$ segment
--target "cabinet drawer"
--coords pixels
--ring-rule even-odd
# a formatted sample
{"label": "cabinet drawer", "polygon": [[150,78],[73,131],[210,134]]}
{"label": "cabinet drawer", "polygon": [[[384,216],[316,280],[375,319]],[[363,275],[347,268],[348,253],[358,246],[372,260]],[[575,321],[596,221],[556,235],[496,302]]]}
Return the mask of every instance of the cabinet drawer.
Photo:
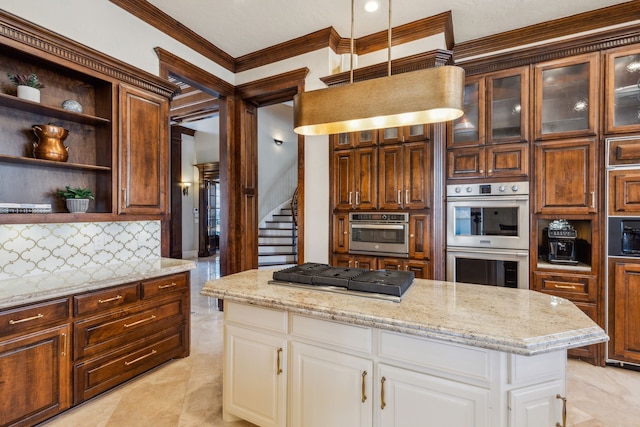
{"label": "cabinet drawer", "polygon": [[608,148],[608,165],[629,165],[640,164],[640,138],[636,137],[632,138],[614,139],[610,140]]}
{"label": "cabinet drawer", "polygon": [[76,315],[81,315],[97,313],[124,306],[136,302],[140,299],[138,283],[134,283],[123,286],[111,288],[101,291],[75,296],[74,297],[74,311]]}
{"label": "cabinet drawer", "polygon": [[418,337],[413,337],[385,331],[380,331],[379,350],[380,357],[388,358],[385,363],[395,364],[402,367],[407,367],[407,363],[420,367],[426,368],[429,372],[436,372],[440,376],[486,386],[491,381],[492,361],[496,360],[491,356],[498,356],[497,352],[475,347],[440,342]]}
{"label": "cabinet drawer", "polygon": [[176,326],[184,325],[187,314],[182,299],[164,300],[164,302],[153,307],[141,307],[131,310],[124,310],[83,320],[75,323],[74,328],[74,348],[76,360],[121,347],[127,344],[170,328]]}
{"label": "cabinet drawer", "polygon": [[172,292],[181,291],[188,289],[187,273],[185,273],[162,277],[160,278],[147,280],[142,283],[142,298],[147,299]]}
{"label": "cabinet drawer", "polygon": [[273,331],[286,333],[288,328],[288,314],[283,311],[240,304],[225,302],[224,307],[224,317],[226,321],[252,326]]}
{"label": "cabinet drawer", "polygon": [[596,281],[594,276],[583,276],[570,274],[566,275],[548,273],[534,272],[534,289],[573,300],[584,301],[595,301],[597,296]]}
{"label": "cabinet drawer", "polygon": [[69,318],[69,303],[67,298],[22,307],[0,312],[0,336],[10,335],[14,333],[22,332],[44,326],[52,326],[59,322],[63,322]]}
{"label": "cabinet drawer", "polygon": [[302,337],[328,344],[332,346],[337,346],[362,352],[371,353],[372,349],[372,329],[368,327],[359,326],[328,321],[299,315],[292,315],[291,333],[297,337]]}
{"label": "cabinet drawer", "polygon": [[126,381],[141,373],[159,365],[171,359],[182,355],[186,340],[185,332],[180,328],[174,328],[128,347],[115,353],[111,352],[102,356],[74,366],[75,405]]}

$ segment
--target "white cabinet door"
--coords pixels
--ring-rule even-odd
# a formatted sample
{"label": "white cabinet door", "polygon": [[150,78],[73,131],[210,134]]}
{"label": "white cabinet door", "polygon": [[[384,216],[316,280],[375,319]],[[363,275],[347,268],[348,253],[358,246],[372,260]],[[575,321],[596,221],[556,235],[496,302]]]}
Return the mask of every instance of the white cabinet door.
{"label": "white cabinet door", "polygon": [[302,427],[357,427],[372,426],[372,384],[373,378],[372,361],[327,349],[296,342],[291,342],[291,355],[292,361],[290,402],[291,406],[291,426]]}
{"label": "white cabinet door", "polygon": [[475,386],[435,377],[413,371],[386,365],[379,363],[375,389],[379,391],[376,397],[375,410],[378,420],[377,425],[387,427],[440,427],[444,426],[461,427],[487,427],[491,426],[489,410],[490,395],[489,390]]}
{"label": "white cabinet door", "polygon": [[557,422],[562,426],[562,409],[563,403],[562,399],[556,396],[565,396],[564,389],[562,381],[551,381],[545,383],[513,390],[509,392],[509,427],[544,427],[555,426]]}
{"label": "white cabinet door", "polygon": [[281,426],[286,426],[286,394],[287,340],[282,337],[273,336],[268,334],[227,324],[225,328],[225,346],[223,399],[225,412],[235,415],[262,427]]}

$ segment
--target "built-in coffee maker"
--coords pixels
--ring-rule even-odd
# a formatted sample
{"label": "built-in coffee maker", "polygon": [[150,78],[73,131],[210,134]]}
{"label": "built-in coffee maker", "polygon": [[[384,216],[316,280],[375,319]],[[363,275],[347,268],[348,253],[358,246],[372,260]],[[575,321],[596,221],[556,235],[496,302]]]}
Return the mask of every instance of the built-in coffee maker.
{"label": "built-in coffee maker", "polygon": [[574,265],[578,264],[578,260],[576,254],[576,244],[577,232],[567,220],[561,219],[552,221],[545,230],[547,235],[548,247],[548,262],[552,263]]}

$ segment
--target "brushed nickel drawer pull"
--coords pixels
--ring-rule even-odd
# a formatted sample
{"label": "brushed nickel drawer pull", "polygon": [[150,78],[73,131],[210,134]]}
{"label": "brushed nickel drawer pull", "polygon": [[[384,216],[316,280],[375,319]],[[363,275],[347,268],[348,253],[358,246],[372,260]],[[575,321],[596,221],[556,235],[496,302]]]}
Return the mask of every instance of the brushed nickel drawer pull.
{"label": "brushed nickel drawer pull", "polygon": [[125,363],[126,366],[129,366],[144,359],[153,355],[157,353],[157,351],[156,350],[152,350],[150,353],[146,354],[135,359],[131,361]]}
{"label": "brushed nickel drawer pull", "polygon": [[30,321],[39,319],[44,317],[45,316],[41,313],[40,313],[37,315],[32,317],[20,319],[18,320],[9,320],[8,324],[12,325]]}
{"label": "brushed nickel drawer pull", "polygon": [[124,324],[124,327],[127,328],[143,323],[149,321],[153,320],[157,317],[155,315],[151,315],[150,317],[134,322],[130,324]]}
{"label": "brushed nickel drawer pull", "polygon": [[159,284],[158,289],[164,289],[173,287],[177,286],[177,283],[173,282],[170,284],[164,285],[160,285]]}
{"label": "brushed nickel drawer pull", "polygon": [[110,298],[104,300],[100,299],[97,301],[101,304],[110,302],[122,299],[123,298],[121,295],[117,295],[117,296]]}

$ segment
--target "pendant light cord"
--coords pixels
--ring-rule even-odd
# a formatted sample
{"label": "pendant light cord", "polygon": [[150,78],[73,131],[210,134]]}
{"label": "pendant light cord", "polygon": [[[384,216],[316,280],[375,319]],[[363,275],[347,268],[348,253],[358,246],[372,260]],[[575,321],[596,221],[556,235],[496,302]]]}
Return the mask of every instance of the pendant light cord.
{"label": "pendant light cord", "polygon": [[351,23],[350,46],[350,84],[354,83],[353,82],[354,74],[354,68],[353,64],[354,60],[354,24],[355,4],[355,0],[351,0]]}
{"label": "pendant light cord", "polygon": [[391,28],[392,11],[391,0],[389,0],[388,3],[388,76],[391,76],[391,56],[392,36],[392,26]]}

